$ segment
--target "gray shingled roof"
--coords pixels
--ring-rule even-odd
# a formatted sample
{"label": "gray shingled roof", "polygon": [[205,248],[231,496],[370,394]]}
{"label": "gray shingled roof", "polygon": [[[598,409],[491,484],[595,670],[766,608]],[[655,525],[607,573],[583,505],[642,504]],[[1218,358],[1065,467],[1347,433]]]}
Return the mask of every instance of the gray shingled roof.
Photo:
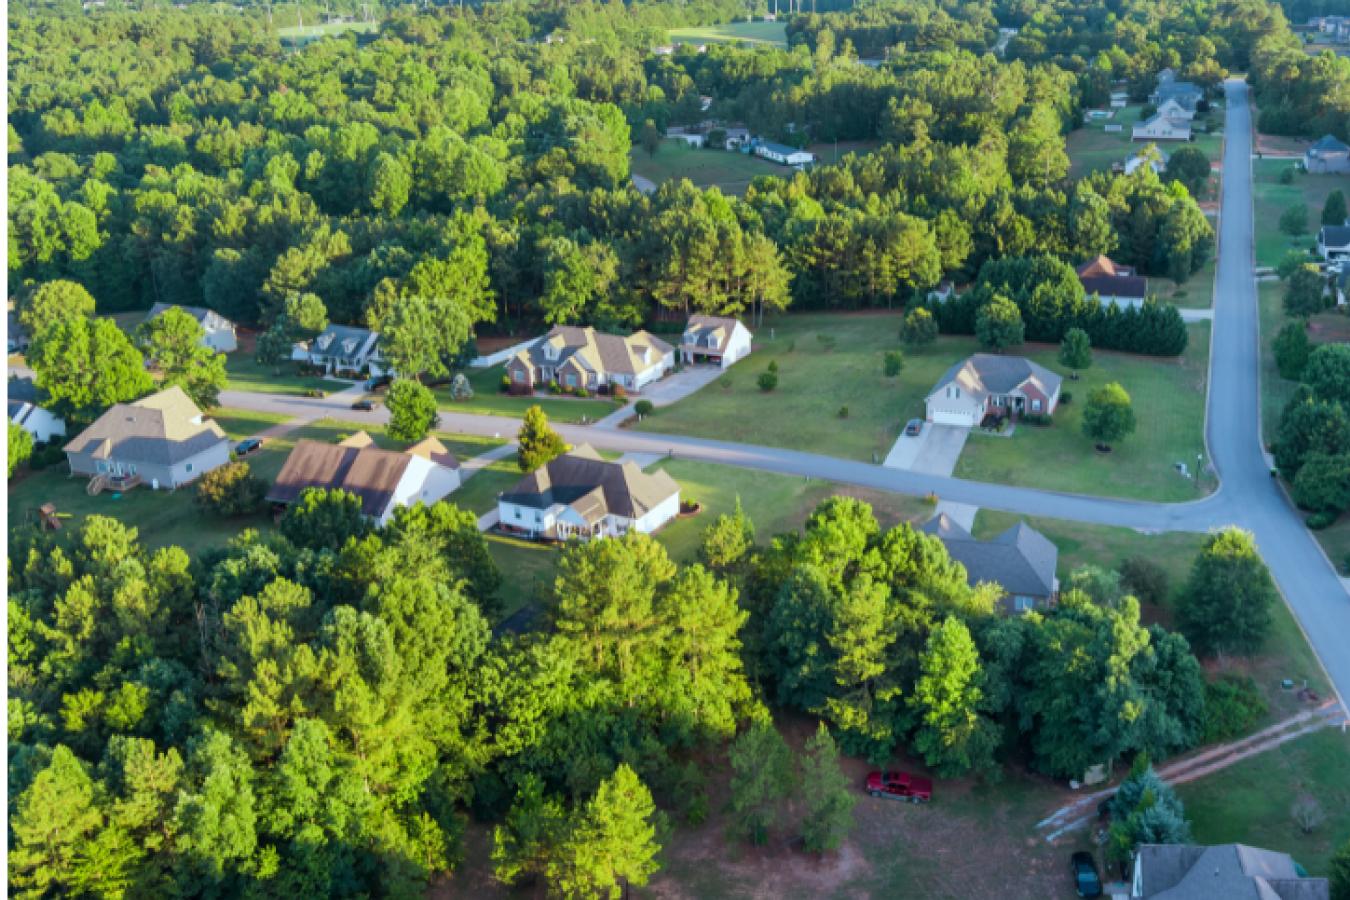
{"label": "gray shingled roof", "polygon": [[1305,900],[1328,900],[1329,882],[1321,878],[1300,878],[1290,855],[1239,844],[1225,844],[1207,847],[1188,845],[1142,845],[1138,851],[1143,897],[1153,900]]}
{"label": "gray shingled roof", "polygon": [[1310,146],[1309,150],[1323,152],[1343,152],[1350,151],[1350,147],[1329,133]]}
{"label": "gray shingled roof", "polygon": [[[659,364],[662,358],[673,350],[671,345],[645,331],[640,331],[628,336],[607,334],[588,327],[559,325],[515,355],[510,362],[518,364],[526,359],[532,367],[546,366],[558,369],[570,360],[587,372],[637,374]],[[636,354],[648,347],[656,357],[650,362],[642,362]],[[552,344],[558,351],[557,359],[549,359],[544,348]]]}
{"label": "gray shingled roof", "polygon": [[[331,324],[309,344],[312,352],[328,356],[339,356],[350,358],[362,350],[376,333],[362,327]],[[372,350],[376,344],[371,343]]]}
{"label": "gray shingled roof", "polygon": [[200,324],[204,326],[207,318],[213,314],[219,317],[218,313],[204,307],[190,306],[164,303],[160,302],[153,305],[146,318],[146,322],[161,315],[168,310],[176,308],[190,315]]}
{"label": "gray shingled roof", "polygon": [[1007,394],[1030,380],[1038,381],[1046,395],[1052,397],[1062,382],[1061,376],[1023,357],[978,353],[950,367],[939,380],[933,390],[933,394],[953,381],[968,367],[974,383],[964,385],[967,390],[992,394]]}
{"label": "gray shingled roof", "polygon": [[920,531],[940,537],[950,556],[966,567],[969,584],[973,585],[983,582],[998,583],[1010,596],[1049,597],[1055,592],[1055,576],[1058,552],[1055,545],[1030,526],[1021,521],[990,541],[979,541],[944,513],[937,516],[920,527]]}
{"label": "gray shingled roof", "polygon": [[[572,451],[556,458],[523,478],[501,497],[506,502],[537,509],[546,509],[554,504],[579,505],[578,512],[589,520],[600,518],[606,512],[635,520],[679,491],[678,484],[665,472],[644,473],[634,462],[617,463],[604,460],[589,445],[581,445]],[[596,506],[602,500],[603,508]]]}
{"label": "gray shingled roof", "polygon": [[1341,226],[1322,226],[1319,235],[1319,240],[1324,244],[1328,246],[1342,246],[1350,244],[1350,225],[1343,225]]}
{"label": "gray shingled roof", "polygon": [[171,465],[189,458],[229,439],[218,424],[204,415],[179,387],[175,386],[132,403],[114,405],[62,449],[67,452],[94,452],[98,458],[105,456],[127,461]]}

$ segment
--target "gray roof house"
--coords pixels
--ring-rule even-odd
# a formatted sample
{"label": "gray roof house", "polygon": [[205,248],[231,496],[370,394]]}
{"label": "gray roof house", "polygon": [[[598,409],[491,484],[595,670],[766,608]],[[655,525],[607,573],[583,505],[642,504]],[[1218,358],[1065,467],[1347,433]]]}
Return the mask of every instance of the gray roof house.
{"label": "gray roof house", "polygon": [[66,422],[41,405],[41,395],[30,377],[22,379],[11,377],[7,384],[7,403],[9,419],[29,433],[37,443],[47,443],[58,437],[64,437],[66,433]]}
{"label": "gray roof house", "polygon": [[331,324],[311,341],[298,343],[293,346],[292,360],[306,362],[329,373],[361,373],[367,371],[376,378],[393,372],[384,361],[379,349],[380,333],[361,327]]}
{"label": "gray roof house", "polygon": [[1343,259],[1350,257],[1350,224],[1337,226],[1322,226],[1319,230],[1317,240],[1317,249],[1320,256],[1327,261]]}
{"label": "gray roof house", "polygon": [[1329,134],[1324,136],[1309,147],[1304,156],[1304,167],[1310,173],[1321,174],[1350,172],[1350,146]]}
{"label": "gray roof house", "polygon": [[149,312],[145,321],[153,320],[170,309],[178,309],[194,318],[205,332],[201,344],[219,352],[230,353],[237,349],[236,328],[234,323],[212,310],[202,307],[155,303]]}
{"label": "gray roof house", "polygon": [[920,526],[920,530],[941,540],[951,557],[966,567],[968,580],[972,586],[982,583],[997,583],[1005,593],[999,604],[1004,612],[1021,612],[1052,607],[1057,596],[1059,583],[1056,574],[1058,551],[1056,546],[1043,535],[1022,521],[987,542],[978,540],[943,512]]}
{"label": "gray roof house", "polygon": [[1194,112],[1205,93],[1203,88],[1191,82],[1185,81],[1178,81],[1173,78],[1164,78],[1168,70],[1164,70],[1159,76],[1157,85],[1149,97],[1149,102],[1157,107],[1172,99],[1189,111]]}
{"label": "gray roof house", "polygon": [[1135,858],[1130,897],[1142,900],[1329,900],[1330,889],[1328,879],[1303,877],[1288,854],[1238,844],[1210,845],[1141,845]]}
{"label": "gray roof house", "polygon": [[230,444],[227,436],[217,423],[207,417],[179,387],[175,386],[134,402],[115,404],[64,447],[72,474],[93,476],[95,480],[90,489],[105,484],[123,490],[147,482],[155,487],[171,489],[188,483],[229,461]]}
{"label": "gray roof house", "polygon": [[1053,415],[1059,400],[1062,377],[1038,364],[1022,357],[977,353],[947,369],[925,400],[927,420],[939,424],[973,427],[980,425],[987,414],[1002,417],[1026,413]]}
{"label": "gray roof house", "polygon": [[30,341],[26,330],[21,323],[17,313],[11,308],[7,313],[7,350],[12,353],[24,350],[29,346]]}

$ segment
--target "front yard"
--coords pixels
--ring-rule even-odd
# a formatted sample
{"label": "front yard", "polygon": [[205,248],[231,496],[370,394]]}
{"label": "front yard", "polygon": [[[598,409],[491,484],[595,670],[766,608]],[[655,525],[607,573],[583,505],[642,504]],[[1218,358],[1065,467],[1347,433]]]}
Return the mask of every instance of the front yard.
{"label": "front yard", "polygon": [[[1168,359],[1095,351],[1092,367],[1082,372],[1078,381],[1065,380],[1063,390],[1072,394],[1072,401],[1056,410],[1053,425],[1047,429],[1019,423],[1011,437],[990,435],[977,430],[972,433],[954,471],[955,477],[1074,493],[1163,501],[1187,501],[1215,488],[1213,477],[1203,477],[1198,488],[1194,480],[1197,453],[1204,452],[1203,430],[1210,324],[1190,324],[1190,345],[1182,358]],[[1115,445],[1109,455],[1095,452],[1092,440],[1082,433],[1083,410],[1091,390],[1113,380],[1121,383],[1132,399],[1138,430]],[[1056,359],[1057,347],[1028,344],[1025,355],[1056,372],[1068,375]],[[1183,478],[1175,467],[1176,462],[1186,463],[1192,478]]]}
{"label": "front yard", "polygon": [[[1290,184],[1280,184],[1280,173],[1294,166],[1297,159],[1259,159],[1253,161],[1253,194],[1255,237],[1255,261],[1258,266],[1275,266],[1289,250],[1305,251],[1315,247],[1323,204],[1331,191],[1340,190],[1350,198],[1350,175],[1295,173]],[[1308,215],[1308,233],[1295,237],[1286,234],[1278,228],[1281,215],[1290,207],[1301,204],[1306,207]]]}
{"label": "front yard", "polygon": [[261,393],[295,395],[303,395],[312,390],[335,391],[343,388],[346,384],[334,380],[299,374],[297,363],[286,361],[276,366],[262,365],[252,353],[236,352],[226,356],[226,367],[229,380],[227,390]]}
{"label": "front yard", "polygon": [[504,364],[484,369],[468,369],[466,373],[475,395],[467,401],[452,400],[448,383],[433,389],[439,403],[446,411],[520,418],[531,405],[540,405],[552,421],[562,423],[577,423],[597,420],[614,411],[619,405],[603,396],[584,399],[540,394],[536,396],[514,396],[501,391],[501,385],[505,370]]}

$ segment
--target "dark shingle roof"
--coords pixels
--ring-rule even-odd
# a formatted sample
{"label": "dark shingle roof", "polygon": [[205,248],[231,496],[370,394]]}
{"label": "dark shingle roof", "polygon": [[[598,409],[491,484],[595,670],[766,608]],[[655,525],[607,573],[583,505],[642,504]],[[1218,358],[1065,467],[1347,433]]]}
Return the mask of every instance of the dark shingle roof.
{"label": "dark shingle roof", "polygon": [[1341,226],[1322,226],[1319,235],[1319,240],[1324,244],[1328,246],[1342,246],[1350,244],[1350,225],[1343,225]]}
{"label": "dark shingle roof", "polygon": [[607,512],[635,520],[679,491],[678,484],[665,472],[644,473],[634,462],[617,463],[605,461],[589,445],[581,445],[522,478],[511,490],[503,493],[501,499],[506,502],[537,509],[545,509],[557,503],[574,506],[578,513],[590,521],[597,520]]}
{"label": "dark shingle roof", "polygon": [[1323,152],[1343,152],[1350,151],[1350,146],[1349,146],[1332,135],[1326,134],[1311,146],[1309,150]]}
{"label": "dark shingle roof", "polygon": [[1025,523],[1020,522],[990,541],[979,541],[945,514],[940,514],[920,527],[920,531],[940,537],[951,557],[965,566],[969,583],[973,585],[983,582],[998,583],[1007,594],[1034,597],[1048,597],[1054,594],[1058,548],[1045,537]]}
{"label": "dark shingle roof", "polygon": [[1048,396],[1052,396],[1062,382],[1061,376],[1023,357],[978,353],[953,365],[939,380],[933,391],[935,393],[946,385],[959,379],[961,386],[970,392],[978,394],[1006,394],[1032,380]]}
{"label": "dark shingle roof", "polygon": [[1142,845],[1138,852],[1143,897],[1152,900],[1218,900],[1328,900],[1329,882],[1321,878],[1300,878],[1291,858],[1288,854],[1237,844],[1225,844],[1207,847],[1188,845]]}
{"label": "dark shingle roof", "polygon": [[267,496],[271,503],[293,503],[307,488],[342,489],[361,498],[363,515],[376,518],[383,514],[412,458],[409,454],[383,450],[370,446],[337,445],[304,439],[297,442]]}
{"label": "dark shingle roof", "polygon": [[1147,279],[1142,276],[1079,276],[1086,295],[1093,295],[1145,299],[1147,292]]}

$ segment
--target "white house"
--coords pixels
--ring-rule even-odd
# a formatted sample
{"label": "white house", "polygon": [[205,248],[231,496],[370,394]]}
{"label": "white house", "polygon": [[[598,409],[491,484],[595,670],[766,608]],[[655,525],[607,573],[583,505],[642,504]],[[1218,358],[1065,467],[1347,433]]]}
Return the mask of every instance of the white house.
{"label": "white house", "polygon": [[740,321],[734,318],[698,315],[691,316],[682,335],[679,349],[683,361],[687,363],[710,362],[722,368],[728,367],[751,352],[752,334]]}
{"label": "white house", "polygon": [[205,331],[201,344],[218,352],[225,353],[234,352],[237,348],[236,327],[234,323],[211,310],[201,307],[156,303],[147,315],[146,322],[155,319],[170,309],[178,309],[193,317]]}
{"label": "white house", "polygon": [[345,374],[355,377],[367,372],[375,378],[394,373],[384,360],[379,349],[380,334],[365,328],[330,324],[324,331],[311,341],[298,343],[293,346],[292,359],[318,367],[330,374]]}
{"label": "white house", "polygon": [[1324,136],[1309,147],[1304,156],[1304,168],[1310,173],[1319,174],[1334,173],[1341,174],[1350,172],[1350,146],[1329,134]]}
{"label": "white house", "polygon": [[89,490],[95,492],[105,486],[115,489],[127,489],[148,482],[152,487],[172,489],[188,483],[229,461],[230,445],[225,432],[202,412],[180,388],[175,386],[129,404],[115,404],[64,447],[72,474],[95,476]]}
{"label": "white house", "polygon": [[308,488],[342,489],[361,499],[363,515],[380,525],[386,524],[397,508],[422,502],[429,506],[454,491],[461,484],[460,463],[436,438],[430,437],[403,451],[380,450],[366,432],[359,432],[337,444],[301,439],[288,457],[267,496],[268,501],[278,505],[290,505]]}
{"label": "white house", "polygon": [[782,165],[799,168],[816,162],[815,155],[807,151],[774,142],[761,141],[754,146],[754,153],[759,156]]}
{"label": "white house", "polygon": [[498,501],[498,525],[502,530],[538,539],[553,540],[589,539],[620,536],[631,530],[651,534],[680,513],[680,486],[664,471],[645,473],[633,462],[607,462],[590,447],[583,444],[522,478],[512,489],[501,494]]}
{"label": "white house", "polygon": [[36,443],[48,443],[57,437],[64,437],[66,433],[66,425],[63,419],[30,401],[10,398],[8,402],[8,411],[10,421],[20,426],[31,435]]}
{"label": "white house", "polygon": [[1350,223],[1339,226],[1322,226],[1318,232],[1317,249],[1322,258],[1329,261],[1350,258]]}
{"label": "white house", "polygon": [[1160,104],[1157,108],[1157,114],[1171,120],[1189,122],[1195,118],[1195,111],[1187,108],[1175,99],[1169,98]]}
{"label": "white house", "polygon": [[1189,122],[1169,119],[1159,114],[1145,122],[1134,126],[1132,130],[1132,140],[1166,141],[1191,141],[1191,127]]}
{"label": "white house", "polygon": [[1124,173],[1129,176],[1147,163],[1154,172],[1160,176],[1164,173],[1169,158],[1167,154],[1155,148],[1155,153],[1142,152],[1134,154],[1128,157],[1124,165]]}
{"label": "white house", "polygon": [[555,326],[550,332],[515,354],[505,366],[513,393],[530,393],[555,381],[564,389],[583,389],[590,391],[617,385],[629,391],[638,391],[672,371],[675,362],[674,347],[645,331],[623,336],[601,333],[590,327]]}
{"label": "white house", "polygon": [[970,427],[980,425],[986,415],[1053,414],[1059,400],[1062,379],[1056,374],[1025,358],[978,353],[951,367],[942,377],[926,399],[926,419],[932,423]]}

